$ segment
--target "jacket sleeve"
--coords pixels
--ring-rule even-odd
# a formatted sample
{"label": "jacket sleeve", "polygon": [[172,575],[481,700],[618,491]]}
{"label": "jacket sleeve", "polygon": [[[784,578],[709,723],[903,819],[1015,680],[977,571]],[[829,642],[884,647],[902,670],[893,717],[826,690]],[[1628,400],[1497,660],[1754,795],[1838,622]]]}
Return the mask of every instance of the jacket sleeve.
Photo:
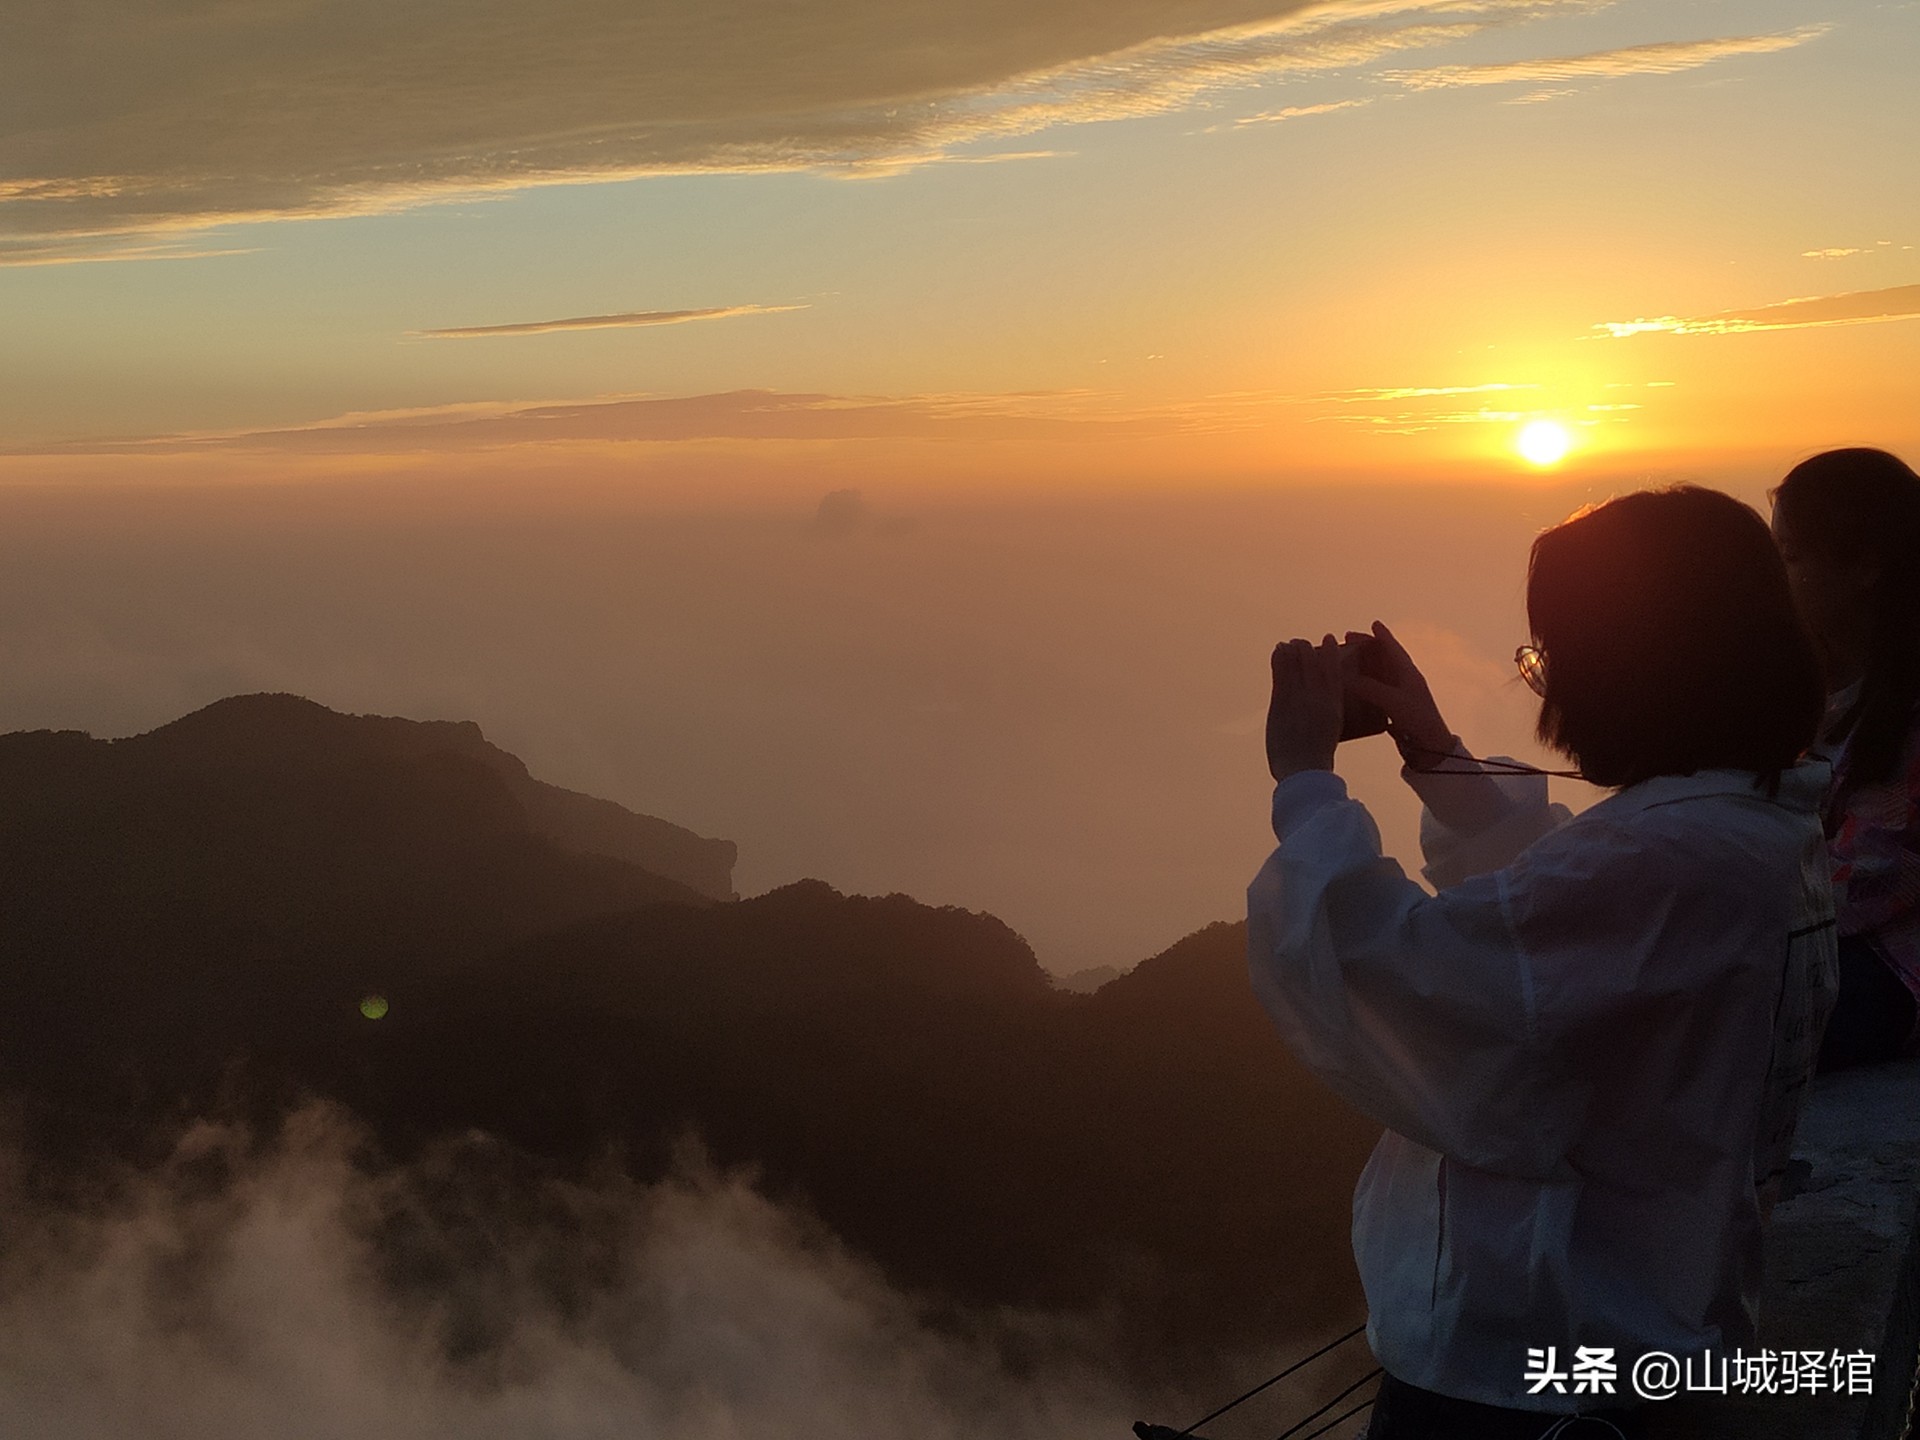
{"label": "jacket sleeve", "polygon": [[[1489,873],[1507,865],[1535,841],[1570,818],[1567,806],[1549,803],[1546,775],[1473,771],[1480,765],[1455,737],[1452,742],[1454,754],[1435,772],[1406,767],[1401,774],[1423,803],[1419,837],[1425,862],[1422,873],[1436,889],[1444,889],[1474,875]],[[1492,757],[1495,764],[1513,764],[1505,757]]]}
{"label": "jacket sleeve", "polygon": [[[1573,846],[1570,860],[1479,875],[1431,895],[1382,854],[1375,822],[1331,771],[1293,775],[1274,790],[1274,829],[1280,843],[1249,888],[1249,954],[1254,991],[1296,1054],[1350,1103],[1410,1139],[1481,1169],[1543,1179],[1560,1167],[1585,1115],[1587,1096],[1542,1033],[1536,965],[1517,940],[1512,916],[1556,908],[1558,890],[1581,883],[1590,859]],[[1575,1002],[1598,1013],[1612,1002],[1597,993]]]}

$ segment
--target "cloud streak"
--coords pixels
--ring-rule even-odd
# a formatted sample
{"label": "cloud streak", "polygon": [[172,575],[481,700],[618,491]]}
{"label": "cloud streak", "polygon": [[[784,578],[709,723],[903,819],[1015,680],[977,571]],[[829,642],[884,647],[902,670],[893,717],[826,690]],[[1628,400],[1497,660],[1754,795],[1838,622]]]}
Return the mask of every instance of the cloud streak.
{"label": "cloud streak", "polygon": [[1144,412],[1121,409],[1110,398],[1081,392],[888,396],[861,396],[745,390],[690,396],[630,396],[545,404],[459,404],[446,407],[349,414],[311,425],[276,429],[94,440],[13,453],[158,455],[227,452],[326,455],[391,455],[473,451],[528,445],[681,443],[702,441],[989,440],[1065,438],[1099,430],[1114,433],[1172,433],[1185,427],[1181,411]]}
{"label": "cloud streak", "polygon": [[1538,384],[1518,384],[1506,382],[1490,382],[1468,386],[1435,386],[1368,388],[1329,392],[1306,398],[1349,404],[1431,398],[1539,389]]}
{"label": "cloud streak", "polygon": [[[1275,407],[1298,408],[1307,424],[1329,424],[1382,435],[1412,435],[1460,426],[1516,425],[1531,419],[1552,418],[1581,427],[1627,423],[1631,414],[1644,408],[1639,402],[1573,403],[1541,394],[1547,388],[1538,383],[1494,381],[1473,384],[1388,386],[1302,393],[1243,392],[1212,398],[1223,425],[1234,416],[1243,424],[1270,422]],[[1669,382],[1650,382],[1650,388],[1664,388]]]}
{"label": "cloud streak", "polygon": [[683,310],[630,312],[539,321],[477,326],[441,328],[408,332],[412,338],[439,339],[460,339],[548,334],[557,332],[674,325],[698,321],[725,319],[743,316],[783,313],[810,308],[804,305],[739,305]]}
{"label": "cloud streak", "polygon": [[716,10],[669,0],[421,0],[400,8],[353,0],[239,6],[231,0],[70,0],[16,17],[0,55],[0,263],[32,263],[240,221],[379,213],[458,196],[506,193],[531,186],[684,172],[819,169],[877,175],[966,154],[966,147],[1061,125],[1156,114],[1282,75],[1340,70],[1551,12],[1590,10],[1597,0],[1110,0],[959,0],[935,6],[844,0],[797,8],[778,0],[732,0]]}
{"label": "cloud streak", "polygon": [[1286,107],[1276,110],[1240,117],[1233,123],[1237,127],[1274,123],[1331,113],[1362,106],[1371,103],[1371,97],[1365,97],[1313,104]]}
{"label": "cloud streak", "polygon": [[1745,310],[1723,312],[1692,318],[1669,316],[1620,322],[1603,322],[1593,328],[1614,339],[1652,333],[1687,335],[1710,335],[1878,323],[1920,317],[1920,283],[1883,289],[1795,299]]}
{"label": "cloud streak", "polygon": [[1766,35],[1647,44],[1575,56],[1477,65],[1453,65],[1387,72],[1381,77],[1414,91],[1510,84],[1538,84],[1644,75],[1674,75],[1733,57],[1775,53],[1800,46],[1829,32],[1830,25],[1809,25],[1792,31]]}

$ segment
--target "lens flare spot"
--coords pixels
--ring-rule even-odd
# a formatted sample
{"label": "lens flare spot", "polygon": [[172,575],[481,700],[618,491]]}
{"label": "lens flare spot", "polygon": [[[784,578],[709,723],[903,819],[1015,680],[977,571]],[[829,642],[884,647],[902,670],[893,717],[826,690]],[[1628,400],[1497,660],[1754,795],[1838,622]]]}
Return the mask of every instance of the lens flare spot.
{"label": "lens flare spot", "polygon": [[1558,463],[1571,449],[1571,437],[1565,426],[1554,420],[1538,419],[1529,422],[1520,429],[1515,439],[1515,448],[1526,461],[1538,467],[1547,467]]}
{"label": "lens flare spot", "polygon": [[369,994],[362,999],[359,1006],[360,1012],[368,1020],[379,1020],[387,1014],[389,1009],[389,1001],[381,994]]}

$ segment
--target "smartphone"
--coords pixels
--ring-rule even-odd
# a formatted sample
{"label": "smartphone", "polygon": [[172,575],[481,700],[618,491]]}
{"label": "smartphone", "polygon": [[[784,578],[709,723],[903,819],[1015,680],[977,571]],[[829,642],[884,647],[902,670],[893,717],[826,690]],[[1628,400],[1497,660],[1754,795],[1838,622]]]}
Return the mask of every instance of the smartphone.
{"label": "smartphone", "polygon": [[[1382,680],[1387,679],[1382,652],[1377,638],[1369,636],[1346,641],[1339,646],[1343,677],[1360,676]],[[1384,733],[1388,726],[1388,716],[1380,706],[1357,699],[1349,692],[1344,695],[1343,725],[1339,738],[1343,741]]]}

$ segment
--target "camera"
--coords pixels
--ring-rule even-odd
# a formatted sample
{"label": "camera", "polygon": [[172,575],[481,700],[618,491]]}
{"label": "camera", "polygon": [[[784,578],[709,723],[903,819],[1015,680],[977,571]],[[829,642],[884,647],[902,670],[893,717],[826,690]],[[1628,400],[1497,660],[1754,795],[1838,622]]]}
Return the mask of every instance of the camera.
{"label": "camera", "polygon": [[[1386,668],[1386,658],[1378,640],[1371,636],[1355,636],[1338,646],[1343,679],[1358,676],[1384,681],[1389,678]],[[1388,729],[1388,714],[1378,705],[1358,699],[1348,691],[1343,697],[1343,721],[1339,740],[1345,741],[1383,733]]]}

